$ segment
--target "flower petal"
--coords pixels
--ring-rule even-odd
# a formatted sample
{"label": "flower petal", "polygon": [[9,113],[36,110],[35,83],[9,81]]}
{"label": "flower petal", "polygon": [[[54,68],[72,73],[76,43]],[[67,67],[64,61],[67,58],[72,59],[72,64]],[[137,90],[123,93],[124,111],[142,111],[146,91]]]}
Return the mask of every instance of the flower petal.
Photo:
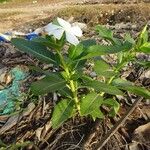
{"label": "flower petal", "polygon": [[79,41],[75,35],[71,34],[68,32],[66,32],[66,40],[70,43],[76,46],[77,45],[79,44]]}
{"label": "flower petal", "polygon": [[78,37],[81,37],[82,35],[82,29],[81,31],[80,27],[76,26],[73,26],[70,31],[71,33]]}
{"label": "flower petal", "polygon": [[66,28],[71,28],[71,24],[68,22],[58,17],[57,20],[60,25],[61,26],[63,26],[61,27],[68,29]]}
{"label": "flower petal", "polygon": [[65,30],[61,28],[56,30],[55,29],[52,33],[52,36],[53,34],[55,38],[59,40],[60,40],[63,35],[64,31]]}
{"label": "flower petal", "polygon": [[50,23],[44,27],[44,30],[49,33],[50,32],[51,32],[57,29],[61,28],[63,28],[59,26],[51,23]]}

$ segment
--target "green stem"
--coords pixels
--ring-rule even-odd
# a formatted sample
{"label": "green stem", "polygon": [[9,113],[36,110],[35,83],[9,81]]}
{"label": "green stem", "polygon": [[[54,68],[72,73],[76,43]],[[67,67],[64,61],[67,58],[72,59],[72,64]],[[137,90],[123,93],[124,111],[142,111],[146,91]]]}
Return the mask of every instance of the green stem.
{"label": "green stem", "polygon": [[80,113],[80,107],[78,98],[77,93],[77,88],[78,90],[77,86],[77,82],[72,80],[70,80],[72,74],[71,74],[67,65],[65,62],[65,61],[62,55],[58,49],[57,52],[60,58],[62,65],[62,66],[65,71],[67,75],[67,80],[69,80],[69,86],[71,90],[71,91],[73,94],[73,99],[76,105],[76,107],[79,113]]}
{"label": "green stem", "polygon": [[[128,62],[124,62],[124,60],[122,60],[122,61],[117,67],[114,71],[117,73],[121,68],[122,70],[122,67]],[[116,76],[115,74],[114,76],[113,76],[108,80],[107,84],[111,84],[111,83]],[[106,92],[103,92],[99,95],[103,97],[105,93]]]}

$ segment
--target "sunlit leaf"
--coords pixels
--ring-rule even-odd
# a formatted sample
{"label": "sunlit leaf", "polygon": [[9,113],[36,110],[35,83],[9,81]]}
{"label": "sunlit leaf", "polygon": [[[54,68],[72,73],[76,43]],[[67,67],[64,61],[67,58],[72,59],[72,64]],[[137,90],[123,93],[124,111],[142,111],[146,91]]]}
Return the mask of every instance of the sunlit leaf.
{"label": "sunlit leaf", "polygon": [[85,52],[84,56],[81,57],[81,59],[86,59],[99,56],[104,55],[117,53],[123,51],[127,51],[131,49],[132,48],[132,44],[126,41],[123,45],[107,45],[109,46],[105,45],[96,45],[89,47],[89,49]]}
{"label": "sunlit leaf", "polygon": [[140,47],[139,47],[138,51],[150,54],[150,42],[148,43],[149,42],[145,43]]}
{"label": "sunlit leaf", "polygon": [[82,98],[80,104],[80,112],[82,116],[86,116],[90,114],[91,115],[93,116],[91,117],[98,118],[96,117],[101,118],[103,117],[101,111],[100,112],[100,107],[103,101],[103,98],[101,96],[94,92],[91,93]]}
{"label": "sunlit leaf", "polygon": [[54,108],[54,111],[53,112],[51,122],[52,120],[52,126],[53,128],[57,128],[61,126],[62,124],[63,123],[68,119],[71,117],[72,117],[74,108],[74,104],[73,100],[67,99],[63,99],[65,100],[61,100]]}
{"label": "sunlit leaf", "polygon": [[94,71],[95,71],[97,75],[104,76],[105,78],[109,78],[115,75],[116,74],[113,70],[112,72],[110,65],[103,60],[102,59],[100,60],[96,60],[94,64]]}
{"label": "sunlit leaf", "polygon": [[134,83],[121,79],[116,79],[113,81],[113,85],[114,85],[121,89],[126,90],[130,92],[146,98],[149,99],[150,99],[150,91],[149,91],[143,87],[139,87],[132,84]]}
{"label": "sunlit leaf", "polygon": [[103,104],[111,107],[111,111],[109,113],[110,116],[113,117],[118,113],[120,106],[120,105],[116,100],[112,99],[105,99],[103,102]]}
{"label": "sunlit leaf", "polygon": [[116,87],[111,85],[109,85],[105,83],[99,81],[93,80],[88,79],[90,78],[82,77],[83,81],[84,81],[84,85],[90,88],[94,88],[95,90],[95,91],[99,92],[103,92],[113,95],[123,95],[123,92]]}
{"label": "sunlit leaf", "polygon": [[145,43],[148,42],[148,36],[147,25],[146,25],[141,32],[137,42],[137,46],[139,47]]}

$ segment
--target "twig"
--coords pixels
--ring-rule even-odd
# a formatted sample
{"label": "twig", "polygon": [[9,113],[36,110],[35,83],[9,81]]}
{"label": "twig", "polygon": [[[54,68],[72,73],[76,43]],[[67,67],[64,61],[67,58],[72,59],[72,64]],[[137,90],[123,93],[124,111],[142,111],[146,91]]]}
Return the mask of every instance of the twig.
{"label": "twig", "polygon": [[129,116],[130,116],[137,106],[142,100],[144,98],[139,98],[138,100],[134,102],[131,108],[129,108],[129,109],[125,115],[125,116],[122,117],[118,122],[117,124],[116,122],[116,124],[106,135],[97,146],[96,149],[97,150],[99,150],[108,142],[112,135],[114,135],[117,130],[122,126],[128,117]]}
{"label": "twig", "polygon": [[[108,133],[104,137],[100,142],[95,148],[95,150],[101,150],[101,149],[109,140],[115,133],[124,123],[128,117],[129,116],[130,116],[137,106],[142,100],[144,98],[139,98],[138,100],[133,103],[132,107],[128,109],[127,113],[120,119]],[[90,134],[83,146],[84,148],[82,149],[86,149],[90,143],[91,139],[92,136]],[[100,120],[99,120],[94,127],[95,128],[97,128],[99,126]]]}

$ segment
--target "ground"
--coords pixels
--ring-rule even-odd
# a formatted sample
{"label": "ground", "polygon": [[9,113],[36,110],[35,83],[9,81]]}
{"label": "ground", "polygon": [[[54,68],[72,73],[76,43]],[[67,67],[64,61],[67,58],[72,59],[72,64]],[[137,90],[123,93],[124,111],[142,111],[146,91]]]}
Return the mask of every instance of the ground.
{"label": "ground", "polygon": [[[14,29],[18,29],[18,30],[23,26],[24,29],[29,27],[27,26],[31,24],[32,28],[34,28],[32,24],[33,24],[38,21],[39,26],[41,25],[42,21],[47,19],[46,23],[47,22],[50,22],[52,17],[58,16],[65,16],[69,17],[73,16],[76,18],[86,22],[86,20],[91,23],[92,21],[96,23],[101,23],[105,24],[109,21],[106,19],[112,18],[118,15],[118,18],[116,18],[118,22],[124,21],[133,22],[141,21],[146,23],[146,19],[148,21],[150,17],[150,5],[149,3],[127,4],[116,4],[118,5],[110,4],[101,4],[101,2],[104,2],[108,0],[103,1],[99,0],[90,1],[80,0],[56,0],[58,1],[50,0],[38,0],[37,3],[31,0],[25,1],[22,2],[13,0],[12,2],[0,5],[0,15],[1,19],[0,24],[0,32],[6,32]],[[116,13],[120,11],[120,15]],[[80,7],[79,4],[83,4]],[[95,2],[100,2],[98,3],[93,3]],[[112,20],[112,22],[115,21],[116,20]],[[140,20],[137,19],[140,18]]]}

